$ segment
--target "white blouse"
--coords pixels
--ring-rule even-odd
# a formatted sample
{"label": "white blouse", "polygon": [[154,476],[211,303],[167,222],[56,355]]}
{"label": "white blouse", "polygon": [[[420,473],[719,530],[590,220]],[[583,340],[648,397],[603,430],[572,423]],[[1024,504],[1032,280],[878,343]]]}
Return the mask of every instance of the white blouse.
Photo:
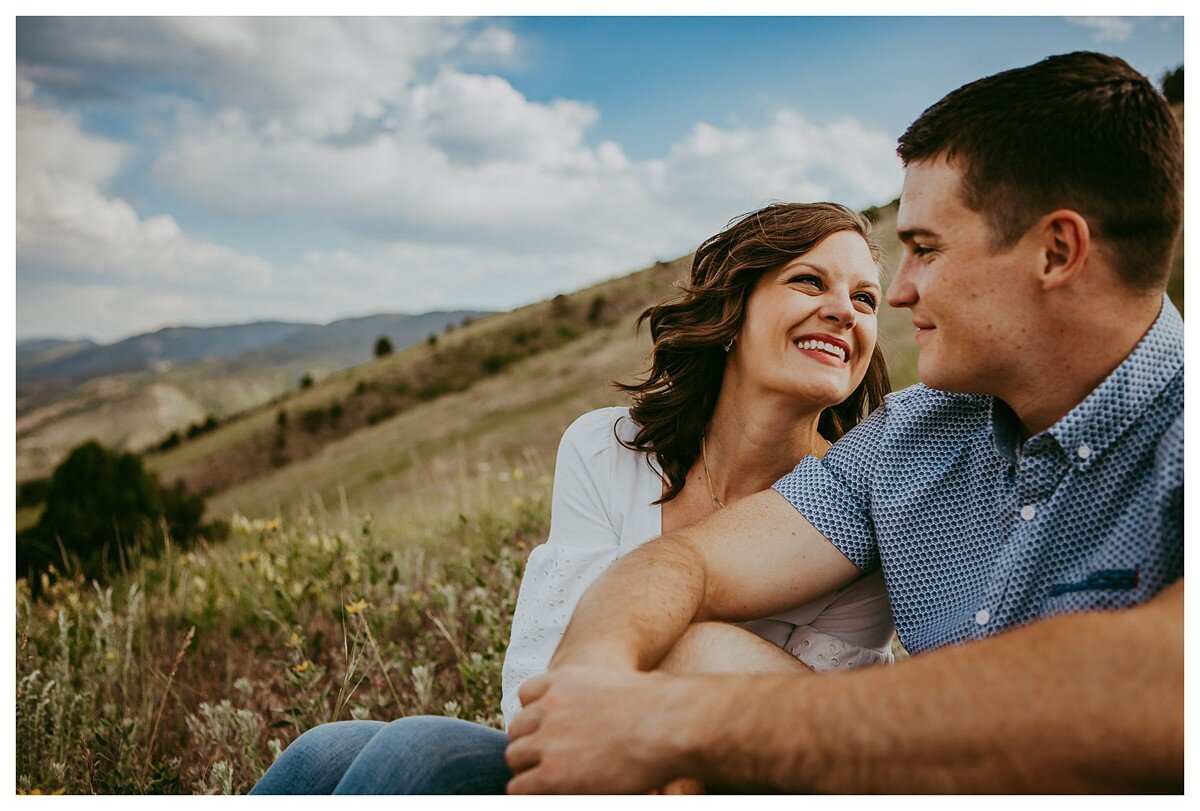
{"label": "white blouse", "polygon": [[[615,436],[630,442],[638,430],[625,407],[611,407],[590,412],[577,419],[564,433],[558,452],[553,486],[549,538],[530,553],[521,585],[502,673],[503,688],[502,709],[506,728],[521,707],[516,691],[524,680],[545,671],[582,594],[614,560],[662,533],[662,509],[652,503],[661,497],[662,483],[650,465],[658,466],[653,456],[624,447]],[[739,624],[782,648],[819,673],[891,662],[892,617],[881,574],[876,572],[833,593],[773,617]]]}

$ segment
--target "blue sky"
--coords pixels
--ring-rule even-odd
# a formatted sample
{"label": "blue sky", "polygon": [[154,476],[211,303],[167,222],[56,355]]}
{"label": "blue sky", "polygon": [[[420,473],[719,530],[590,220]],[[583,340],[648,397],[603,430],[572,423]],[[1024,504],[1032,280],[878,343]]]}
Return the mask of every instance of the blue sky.
{"label": "blue sky", "polygon": [[1180,18],[559,18],[251,19],[21,18],[17,30],[17,333],[20,338],[51,335],[109,340],[171,324],[219,324],[269,318],[321,321],[378,311],[514,307],[687,252],[732,217],[774,200],[835,199],[858,207],[887,201],[898,193],[901,174],[891,148],[909,121],[946,92],[978,77],[1068,50],[1091,49],[1118,54],[1152,78],[1183,62],[1183,24]]}

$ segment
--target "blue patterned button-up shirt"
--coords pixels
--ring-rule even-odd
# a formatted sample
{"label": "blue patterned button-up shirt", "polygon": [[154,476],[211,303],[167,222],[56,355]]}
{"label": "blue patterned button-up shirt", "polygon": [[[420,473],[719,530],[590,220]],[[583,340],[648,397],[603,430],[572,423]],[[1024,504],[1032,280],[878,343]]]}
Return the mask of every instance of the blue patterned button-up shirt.
{"label": "blue patterned button-up shirt", "polygon": [[946,393],[918,385],[889,395],[884,404],[819,459],[810,456],[774,486],[855,565],[866,572],[882,566],[900,641],[913,653],[992,634],[1043,617],[1065,612],[1126,607],[1141,603],[1183,575],[1183,327],[1181,315],[1165,297],[1159,317],[1129,356],[1083,401],[1052,427],[1020,443],[1018,421],[1009,407],[989,396]]}

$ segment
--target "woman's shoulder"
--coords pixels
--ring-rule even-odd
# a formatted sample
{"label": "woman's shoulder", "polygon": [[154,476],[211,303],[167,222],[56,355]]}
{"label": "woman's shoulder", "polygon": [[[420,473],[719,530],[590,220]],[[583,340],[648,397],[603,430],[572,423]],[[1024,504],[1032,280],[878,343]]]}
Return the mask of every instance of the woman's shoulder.
{"label": "woman's shoulder", "polygon": [[595,409],[580,416],[567,428],[563,435],[563,444],[569,443],[583,450],[603,451],[614,445],[620,445],[618,439],[629,441],[636,432],[636,426],[629,417],[629,408],[622,406]]}

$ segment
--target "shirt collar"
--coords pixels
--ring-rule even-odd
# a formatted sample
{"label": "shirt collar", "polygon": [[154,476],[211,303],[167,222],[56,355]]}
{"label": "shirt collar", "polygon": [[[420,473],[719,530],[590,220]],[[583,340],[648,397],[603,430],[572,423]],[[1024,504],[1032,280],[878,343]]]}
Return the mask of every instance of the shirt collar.
{"label": "shirt collar", "polygon": [[[1057,442],[1069,460],[1078,467],[1085,469],[1103,455],[1134,421],[1141,417],[1183,367],[1183,323],[1181,315],[1165,294],[1159,315],[1133,351],[1080,403],[1045,432]],[[994,445],[1000,454],[1015,464],[1019,456],[1020,424],[1012,410],[1003,402],[993,398],[991,413]]]}
{"label": "shirt collar", "polygon": [[1131,424],[1144,415],[1170,382],[1183,369],[1183,323],[1181,315],[1165,294],[1159,315],[1138,344],[1119,366],[1078,405],[1048,429],[1072,461],[1079,466],[1085,468],[1103,455]]}

